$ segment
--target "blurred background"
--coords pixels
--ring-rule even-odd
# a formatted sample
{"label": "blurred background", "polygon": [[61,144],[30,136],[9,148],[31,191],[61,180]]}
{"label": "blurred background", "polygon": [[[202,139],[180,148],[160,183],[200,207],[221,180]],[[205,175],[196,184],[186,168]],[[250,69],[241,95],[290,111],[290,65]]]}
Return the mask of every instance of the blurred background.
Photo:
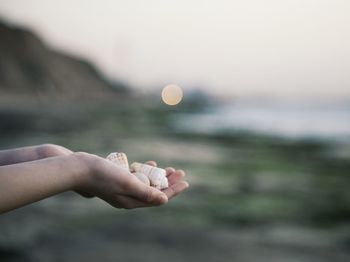
{"label": "blurred background", "polygon": [[[204,1],[195,0],[163,1],[158,0],[140,1],[88,1],[0,0],[0,149],[47,143],[55,143],[77,151],[85,151],[103,156],[114,151],[125,151],[131,161],[156,160],[161,167],[174,166],[185,170],[192,188],[163,207],[128,211],[114,209],[98,199],[85,199],[73,193],[65,193],[0,216],[0,261],[203,261],[233,261],[242,262],[265,261],[350,261],[350,29],[350,2],[345,0],[292,0]],[[170,106],[161,101],[161,91],[167,84],[177,84],[183,89],[183,100],[178,105]]]}

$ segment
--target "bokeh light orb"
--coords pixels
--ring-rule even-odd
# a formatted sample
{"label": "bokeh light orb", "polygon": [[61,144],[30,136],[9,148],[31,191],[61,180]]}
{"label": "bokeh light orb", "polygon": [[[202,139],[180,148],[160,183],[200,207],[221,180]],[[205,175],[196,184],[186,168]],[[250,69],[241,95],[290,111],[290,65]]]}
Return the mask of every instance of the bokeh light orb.
{"label": "bokeh light orb", "polygon": [[180,86],[174,84],[170,84],[168,85],[167,85],[163,88],[161,96],[163,101],[165,104],[173,106],[179,104],[181,101],[183,97],[183,92]]}

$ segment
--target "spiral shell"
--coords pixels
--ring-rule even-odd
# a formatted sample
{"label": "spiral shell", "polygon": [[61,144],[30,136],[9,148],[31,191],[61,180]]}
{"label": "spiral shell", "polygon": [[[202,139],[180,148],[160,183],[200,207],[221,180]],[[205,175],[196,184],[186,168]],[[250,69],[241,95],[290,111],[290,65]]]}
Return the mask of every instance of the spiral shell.
{"label": "spiral shell", "polygon": [[128,170],[134,175],[142,182],[147,185],[152,186],[160,190],[169,187],[167,176],[166,178],[166,171],[163,169],[149,165],[135,162],[131,165],[129,170],[129,165],[127,156],[123,153],[114,152],[110,154],[105,158],[117,165]]}
{"label": "spiral shell", "polygon": [[131,171],[134,172],[138,172],[142,173],[146,175],[150,181],[151,186],[155,187],[159,189],[163,189],[168,187],[168,181],[166,175],[166,171],[163,169],[149,165],[136,162],[135,162],[131,164]]}
{"label": "spiral shell", "polygon": [[125,153],[119,152],[121,153],[115,152],[114,153],[110,153],[106,158],[107,159],[121,167],[125,168],[125,169],[129,170],[129,165],[127,157]]}
{"label": "spiral shell", "polygon": [[151,185],[150,182],[150,181],[146,175],[142,173],[138,172],[134,173],[131,173],[136,176],[140,181],[149,186]]}
{"label": "spiral shell", "polygon": [[162,189],[168,188],[169,186],[168,180],[167,177],[163,177],[161,180],[159,187],[155,187],[161,190]]}

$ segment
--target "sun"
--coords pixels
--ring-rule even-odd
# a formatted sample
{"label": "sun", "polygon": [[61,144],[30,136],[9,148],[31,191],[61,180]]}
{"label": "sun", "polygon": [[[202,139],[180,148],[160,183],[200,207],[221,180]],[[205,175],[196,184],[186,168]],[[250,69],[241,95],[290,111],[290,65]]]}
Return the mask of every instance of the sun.
{"label": "sun", "polygon": [[179,104],[182,100],[183,96],[183,92],[180,86],[179,86],[175,84],[169,84],[164,87],[161,94],[162,99],[165,104],[173,106]]}

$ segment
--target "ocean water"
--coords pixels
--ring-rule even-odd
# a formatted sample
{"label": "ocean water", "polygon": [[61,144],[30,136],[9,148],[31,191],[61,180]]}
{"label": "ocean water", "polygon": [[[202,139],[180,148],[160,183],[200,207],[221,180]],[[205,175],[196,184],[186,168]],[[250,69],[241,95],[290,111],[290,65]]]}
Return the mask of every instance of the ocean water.
{"label": "ocean water", "polygon": [[198,133],[207,133],[247,131],[254,133],[298,139],[310,138],[317,139],[350,140],[350,102],[345,100],[341,101],[325,101],[302,99],[239,99],[230,103],[226,103],[215,107],[210,110],[203,113],[185,114],[178,115],[175,122],[180,132],[182,131]]}

